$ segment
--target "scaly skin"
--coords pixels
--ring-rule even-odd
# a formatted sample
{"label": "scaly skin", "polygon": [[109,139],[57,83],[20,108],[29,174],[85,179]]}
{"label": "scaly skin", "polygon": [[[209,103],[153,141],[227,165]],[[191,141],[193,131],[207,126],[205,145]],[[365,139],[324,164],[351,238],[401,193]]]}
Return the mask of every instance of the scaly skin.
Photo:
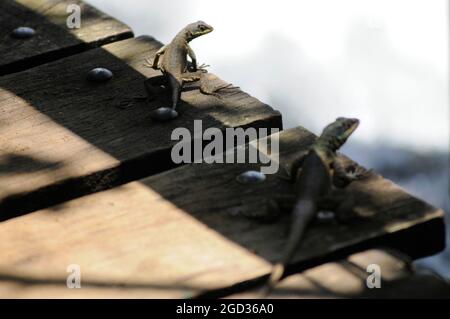
{"label": "scaly skin", "polygon": [[[322,202],[339,201],[335,187],[341,188],[346,186],[350,182],[361,177],[364,171],[358,171],[359,168],[352,172],[348,172],[336,155],[336,151],[343,145],[359,124],[359,120],[347,118],[339,118],[335,121],[327,126],[306,155],[295,162],[292,167],[290,177],[295,179],[295,187],[296,197],[292,212],[292,223],[289,237],[284,255],[280,262],[275,265],[273,269],[267,285],[265,293],[269,293],[276,284],[283,276],[285,267],[291,260],[302,238],[306,228],[315,217],[317,213],[321,208]],[[281,203],[275,202],[271,202],[272,209],[279,209]],[[284,198],[284,204],[293,200]],[[334,212],[339,213],[338,209]]]}
{"label": "scaly skin", "polygon": [[[197,63],[195,53],[189,45],[189,42],[198,37],[213,31],[213,28],[204,22],[200,21],[188,25],[178,33],[170,43],[160,48],[157,52],[153,61],[152,62],[148,61],[150,67],[161,70],[171,90],[172,102],[172,108],[176,109],[180,98],[183,85],[186,82],[191,82],[199,80],[200,76],[199,72],[205,72],[205,70],[198,71]],[[192,62],[192,72],[189,72],[187,58],[188,54]]]}

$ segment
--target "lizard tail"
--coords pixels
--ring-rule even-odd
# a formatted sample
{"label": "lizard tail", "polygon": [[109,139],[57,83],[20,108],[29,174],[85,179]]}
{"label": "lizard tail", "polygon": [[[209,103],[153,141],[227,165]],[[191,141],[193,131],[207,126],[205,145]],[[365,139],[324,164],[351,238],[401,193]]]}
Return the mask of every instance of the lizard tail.
{"label": "lizard tail", "polygon": [[265,295],[269,294],[278,282],[280,281],[284,274],[286,265],[290,262],[303,236],[306,227],[315,216],[316,208],[316,204],[310,200],[300,199],[296,204],[293,211],[292,222],[287,246],[281,262],[274,265],[269,279],[264,290]]}
{"label": "lizard tail", "polygon": [[171,74],[168,74],[168,81],[171,88],[172,96],[172,108],[175,110],[177,106],[181,96],[182,86],[182,81],[178,80],[176,77]]}
{"label": "lizard tail", "polygon": [[285,267],[282,263],[278,263],[273,266],[271,274],[269,279],[262,291],[262,296],[266,297],[271,293],[274,288],[281,279],[282,278],[284,273]]}

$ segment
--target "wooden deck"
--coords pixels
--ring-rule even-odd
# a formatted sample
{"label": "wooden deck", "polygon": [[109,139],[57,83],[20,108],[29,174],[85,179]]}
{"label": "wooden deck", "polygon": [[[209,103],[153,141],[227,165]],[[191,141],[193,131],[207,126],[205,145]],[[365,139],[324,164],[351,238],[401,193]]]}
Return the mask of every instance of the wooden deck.
{"label": "wooden deck", "polygon": [[[82,2],[82,28],[70,30],[65,27],[67,1],[35,0],[1,1],[0,10],[3,38],[1,45],[0,83],[0,298],[133,297],[191,298],[201,296],[224,296],[248,297],[240,291],[259,285],[269,273],[271,264],[279,258],[286,239],[289,216],[269,222],[263,220],[267,199],[281,192],[292,192],[290,185],[276,175],[268,175],[266,182],[243,186],[234,178],[247,169],[259,169],[259,164],[215,164],[197,163],[181,166],[173,163],[169,154],[174,144],[170,135],[175,128],[185,127],[193,131],[194,119],[202,120],[203,128],[282,128],[281,115],[276,110],[236,88],[222,90],[219,97],[201,94],[195,82],[183,92],[179,118],[167,123],[158,123],[151,120],[149,111],[167,104],[168,100],[161,88],[155,87],[147,101],[143,81],[160,73],[143,66],[145,58],[151,57],[162,44],[149,36],[134,38],[131,30],[125,25]],[[442,250],[445,244],[444,212],[414,197],[376,173],[372,173],[367,179],[353,183],[346,191],[356,199],[355,205],[362,218],[358,224],[320,223],[311,228],[288,270],[291,274],[328,265],[359,252],[365,256],[365,262],[383,264],[384,259],[366,250],[375,247],[388,247],[414,258],[430,255]],[[282,167],[288,167],[294,158],[314,141],[316,136],[299,126],[279,133],[280,147],[279,158]],[[94,84],[86,80],[86,73],[94,67],[106,67],[113,71],[114,76],[108,83]],[[67,268],[71,263],[81,266],[82,289],[66,288]],[[10,38],[9,33],[18,26],[32,26],[38,33],[32,38],[24,40]],[[319,282],[330,280],[327,271],[314,271]],[[224,83],[216,75],[208,74],[209,83]],[[308,295],[291,292],[289,297],[304,297]],[[296,275],[287,284],[296,285]],[[299,280],[299,291],[306,287]],[[334,293],[338,297],[355,295]]]}

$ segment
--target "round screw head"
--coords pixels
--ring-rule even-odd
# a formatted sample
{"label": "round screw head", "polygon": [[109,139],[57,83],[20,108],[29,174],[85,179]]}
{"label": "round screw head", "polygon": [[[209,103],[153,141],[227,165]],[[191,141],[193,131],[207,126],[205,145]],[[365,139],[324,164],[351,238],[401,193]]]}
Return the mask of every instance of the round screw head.
{"label": "round screw head", "polygon": [[150,115],[152,119],[157,121],[159,122],[163,122],[171,120],[177,117],[178,117],[178,112],[172,108],[166,107],[161,107],[157,109],[152,111]]}
{"label": "round screw head", "polygon": [[266,175],[258,171],[250,170],[245,172],[244,172],[237,176],[236,180],[239,182],[243,184],[252,184],[259,183],[265,181],[266,177]]}
{"label": "round screw head", "polygon": [[92,82],[102,83],[103,82],[109,81],[113,76],[113,72],[108,69],[99,67],[100,68],[95,68],[89,71],[87,75],[87,79]]}
{"label": "round screw head", "polygon": [[330,211],[319,211],[317,214],[317,219],[323,222],[327,222],[331,220],[334,220],[335,215],[334,212]]}
{"label": "round screw head", "polygon": [[15,29],[14,29],[11,34],[12,37],[18,39],[25,39],[30,38],[34,36],[36,32],[33,28],[27,27],[19,27]]}

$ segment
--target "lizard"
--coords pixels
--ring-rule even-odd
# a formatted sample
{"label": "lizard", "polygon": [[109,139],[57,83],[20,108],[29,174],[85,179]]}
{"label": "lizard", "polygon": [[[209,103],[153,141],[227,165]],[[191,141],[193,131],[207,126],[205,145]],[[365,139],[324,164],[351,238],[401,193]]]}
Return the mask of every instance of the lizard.
{"label": "lizard", "polygon": [[[178,33],[169,44],[162,46],[156,53],[153,61],[147,60],[146,66],[162,72],[164,78],[168,84],[171,91],[172,104],[171,108],[161,108],[157,110],[160,114],[167,114],[167,119],[172,118],[177,116],[176,108],[179,102],[184,83],[197,81],[201,79],[201,73],[205,73],[204,65],[198,67],[196,56],[189,44],[189,42],[196,38],[214,31],[213,27],[202,21],[198,21],[193,23],[189,24]],[[205,94],[214,94],[205,89]],[[187,56],[191,58],[191,64],[188,63]],[[146,82],[147,91],[149,91],[148,82]]]}
{"label": "lizard", "polygon": [[295,197],[289,196],[280,197],[276,200],[269,201],[268,210],[279,211],[283,204],[293,208],[292,212],[289,238],[282,259],[274,265],[265,289],[266,296],[283,277],[286,265],[290,262],[304,234],[306,228],[321,210],[332,208],[337,218],[348,219],[352,217],[352,212],[349,212],[349,201],[342,201],[343,197],[342,189],[351,182],[361,178],[369,172],[358,166],[346,168],[341,158],[337,156],[336,152],[347,140],[359,125],[359,119],[340,117],[326,127],[307,152],[294,161],[288,173],[288,177],[294,181]]}

